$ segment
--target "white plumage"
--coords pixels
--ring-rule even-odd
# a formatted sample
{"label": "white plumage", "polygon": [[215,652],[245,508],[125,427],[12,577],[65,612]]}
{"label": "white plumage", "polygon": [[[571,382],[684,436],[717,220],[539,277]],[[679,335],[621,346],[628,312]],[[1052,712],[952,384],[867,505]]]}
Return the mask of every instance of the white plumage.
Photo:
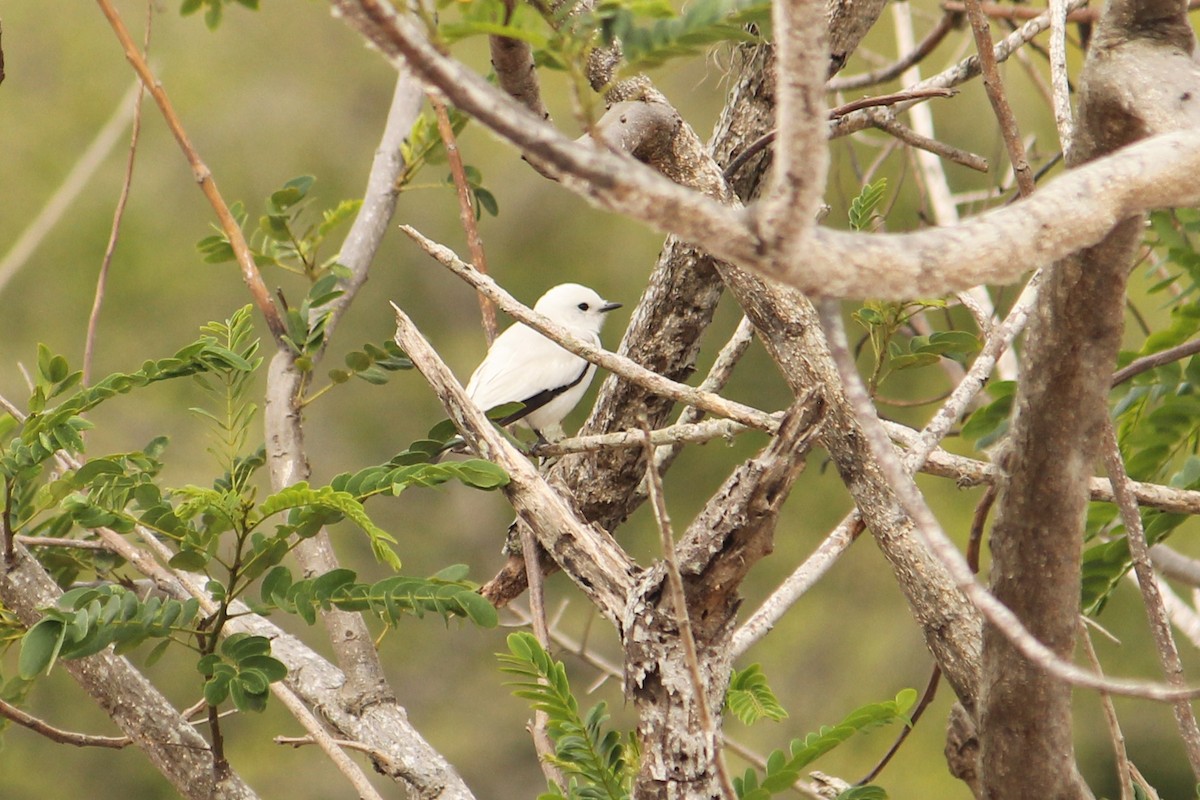
{"label": "white plumage", "polygon": [[[565,349],[531,328],[516,322],[496,338],[482,362],[472,375],[466,389],[468,396],[484,411],[507,403],[522,402],[527,407],[501,420],[501,425],[519,421],[531,428],[541,437],[561,435],[561,421],[578,403],[591,381],[596,367]],[[605,314],[622,304],[604,301],[593,289],[568,282],[551,288],[535,304],[534,309],[593,345],[600,346],[599,334],[605,319]]]}

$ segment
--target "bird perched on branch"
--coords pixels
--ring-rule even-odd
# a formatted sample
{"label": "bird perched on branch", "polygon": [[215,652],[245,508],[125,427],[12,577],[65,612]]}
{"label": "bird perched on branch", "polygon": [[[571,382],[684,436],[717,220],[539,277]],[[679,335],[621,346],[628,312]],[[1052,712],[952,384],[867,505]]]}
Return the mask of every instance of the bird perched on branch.
{"label": "bird perched on branch", "polygon": [[[524,407],[496,421],[503,426],[517,422],[532,428],[542,442],[562,436],[561,421],[578,403],[593,378],[595,366],[524,324],[516,323],[505,330],[493,343],[483,361],[472,375],[466,389],[467,394],[481,409],[488,410],[508,403],[521,402]],[[534,310],[567,329],[576,336],[598,347],[600,343],[599,334],[607,313],[620,307],[621,303],[607,302],[591,289],[575,283],[566,283],[551,288],[535,303]]]}

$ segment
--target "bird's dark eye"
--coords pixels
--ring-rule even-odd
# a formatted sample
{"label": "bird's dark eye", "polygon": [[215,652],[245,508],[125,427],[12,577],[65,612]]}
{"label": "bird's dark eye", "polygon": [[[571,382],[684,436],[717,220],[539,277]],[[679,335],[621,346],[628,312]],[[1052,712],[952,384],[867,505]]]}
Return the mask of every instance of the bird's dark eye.
{"label": "bird's dark eye", "polygon": [[589,303],[583,302],[577,305],[580,310],[585,312],[589,310]]}

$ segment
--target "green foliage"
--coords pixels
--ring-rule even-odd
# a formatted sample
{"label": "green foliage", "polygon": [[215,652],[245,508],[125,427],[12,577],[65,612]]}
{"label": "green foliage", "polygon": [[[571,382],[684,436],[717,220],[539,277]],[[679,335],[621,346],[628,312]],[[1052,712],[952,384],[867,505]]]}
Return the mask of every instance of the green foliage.
{"label": "green foliage", "polygon": [[874,217],[876,208],[883,198],[887,187],[887,178],[882,178],[875,182],[865,185],[851,203],[848,214],[850,227],[857,232],[867,229]]}
{"label": "green foliage", "polygon": [[472,0],[472,2],[455,4],[460,13],[457,19],[448,20],[439,26],[438,33],[446,43],[451,44],[471,37],[496,35],[527,42],[536,50],[550,46],[552,33],[546,21],[531,4],[517,4],[510,11],[501,0]]}
{"label": "green foliage", "polygon": [[[1142,372],[1117,389],[1112,413],[1124,462],[1130,478],[1192,490],[1200,489],[1200,356],[1192,356]],[[1146,278],[1155,281],[1149,291],[1162,294],[1170,288],[1170,322],[1167,328],[1148,334],[1139,350],[1121,353],[1121,364],[1174,347],[1200,334],[1200,252],[1193,240],[1200,232],[1200,211],[1193,209],[1153,212],[1147,242],[1165,262],[1169,275],[1163,280],[1156,264]],[[1111,504],[1093,504],[1089,514],[1087,531],[1092,543],[1083,553],[1081,604],[1086,613],[1099,614],[1112,591],[1132,565],[1118,508]],[[1155,508],[1141,511],[1143,529],[1150,545],[1163,540],[1187,519],[1187,515],[1168,513]]]}
{"label": "green foliage", "polygon": [[768,0],[698,0],[688,4],[682,13],[677,15],[666,0],[601,0],[589,16],[596,24],[602,42],[607,46],[619,41],[625,61],[623,72],[630,73],[660,65],[673,58],[695,54],[703,48],[720,43],[757,40],[756,30],[765,30],[770,24],[770,4]]}
{"label": "green foliage", "polygon": [[836,726],[824,726],[818,731],[792,741],[787,752],[780,750],[773,751],[768,758],[766,770],[761,781],[754,769],[748,769],[742,778],[734,778],[734,786],[741,800],[766,800],[773,795],[787,790],[799,779],[801,770],[857,733],[897,721],[909,724],[906,714],[918,697],[914,689],[905,689],[896,695],[895,699],[865,706],[854,711]]}
{"label": "green foliage", "polygon": [[224,7],[235,3],[252,10],[259,10],[259,0],[183,0],[180,9],[180,15],[185,16],[193,14],[203,8],[205,9],[205,23],[209,29],[213,30],[219,26],[223,15]]}
{"label": "green foliage", "polygon": [[35,476],[44,462],[59,450],[75,454],[83,451],[83,442],[80,432],[92,427],[80,415],[116,396],[160,381],[224,369],[235,369],[248,366],[241,356],[216,342],[202,338],[169,358],[145,362],[140,370],[130,373],[113,373],[89,387],[80,388],[55,407],[46,408],[49,401],[75,387],[79,381],[79,372],[70,372],[63,356],[51,356],[45,346],[39,346],[38,379],[27,405],[29,415],[20,425],[9,423],[3,427],[11,434],[16,433],[0,455],[0,474],[7,478],[29,479]]}
{"label": "green foliage", "polygon": [[211,706],[217,706],[231,698],[238,711],[263,711],[266,705],[270,684],[285,679],[288,670],[282,662],[270,655],[271,643],[266,637],[237,632],[224,639],[216,651],[205,654],[197,663],[197,671],[205,677],[203,693],[206,702]]}
{"label": "green foliage", "polygon": [[[407,452],[400,461],[339,476],[335,486],[292,485],[258,502],[250,478],[265,461],[263,446],[251,443],[255,405],[248,400],[252,379],[262,361],[248,306],[223,321],[203,326],[200,338],[170,359],[146,362],[137,373],[111,375],[90,388],[80,388],[65,359],[41,347],[28,419],[19,424],[10,415],[1,428],[9,440],[0,458],[11,527],[24,535],[68,537],[76,530],[107,529],[119,534],[141,528],[175,547],[170,567],[204,574],[217,611],[198,621],[198,601],[140,597],[118,584],[106,583],[70,591],[28,631],[0,617],[0,630],[8,640],[21,639],[19,670],[23,681],[45,673],[58,659],[88,656],[112,644],[122,653],[152,638],[161,640],[148,656],[156,660],[173,640],[198,648],[205,700],[213,706],[230,700],[240,710],[262,710],[270,684],[287,674],[264,638],[235,635],[222,639],[234,603],[263,576],[261,611],[285,610],[313,623],[319,609],[337,608],[369,612],[389,626],[405,615],[463,617],[483,626],[497,625],[496,611],[465,578],[465,567],[452,567],[428,579],[393,576],[375,583],[357,583],[355,573],[342,569],[297,582],[280,563],[295,545],[332,523],[347,518],[366,534],[379,561],[398,570],[394,537],[373,523],[361,504],[368,496],[457,480],[471,487],[491,489],[507,483],[507,476],[492,464],[478,460],[433,465],[429,453]],[[166,439],[156,437],[142,450],[91,458],[51,480],[42,479],[42,464],[57,450],[83,453],[83,413],[110,398],[156,381],[191,375],[212,402],[198,413],[216,432],[213,448],[223,472],[210,486],[166,487],[161,478]],[[121,567],[121,560],[106,552],[39,547],[38,555],[64,586],[86,571],[101,575]],[[397,348],[367,346],[350,364],[362,376],[412,366]],[[287,207],[302,198],[307,186],[295,185],[271,198],[276,207]],[[328,275],[314,283],[313,305],[319,304]]]}
{"label": "green foliage", "polygon": [[637,768],[630,749],[617,731],[605,731],[603,727],[608,718],[603,701],[581,716],[576,699],[571,692],[564,665],[550,657],[531,634],[519,631],[508,636],[509,654],[498,654],[503,672],[516,676],[514,695],[529,700],[533,708],[547,715],[547,734],[555,745],[555,754],[549,760],[571,780],[567,787],[554,787],[546,797],[565,797],[586,800],[618,800],[629,796],[632,778]]}
{"label": "green foliage", "polygon": [[465,580],[466,565],[454,565],[427,579],[402,576],[393,576],[372,584],[355,582],[356,573],[346,569],[335,570],[317,578],[295,581],[286,566],[275,566],[264,578],[261,586],[262,612],[275,608],[298,615],[310,625],[315,622],[318,609],[337,608],[346,611],[370,613],[388,626],[395,626],[403,617],[433,613],[445,618],[462,617],[485,629],[498,625],[498,616],[494,607],[478,593],[476,585]]}
{"label": "green foliage", "polygon": [[[946,301],[932,299],[898,302],[869,301],[852,316],[867,332],[873,355],[873,366],[868,382],[869,391],[874,395],[885,380],[895,371],[930,366],[947,357],[965,364],[968,357],[979,349],[979,339],[970,332],[957,330],[935,331],[927,335],[905,335],[913,318],[928,311],[946,309]],[[867,230],[876,219],[882,219],[876,211],[887,190],[887,178],[882,178],[863,187],[851,203],[848,213],[848,223],[853,230]]]}
{"label": "green foliage", "polygon": [[973,412],[964,425],[961,432],[963,438],[975,442],[975,446],[980,449],[990,446],[1001,439],[1008,432],[1013,404],[1016,396],[1017,386],[1016,381],[996,381],[989,384],[987,388],[988,393],[993,399]]}
{"label": "green foliage", "polygon": [[395,342],[389,340],[381,346],[368,343],[362,349],[348,353],[343,361],[348,369],[342,370],[337,369],[329,371],[329,377],[334,384],[344,383],[352,377],[357,377],[373,385],[381,385],[387,382],[392,372],[411,369],[413,364]]}
{"label": "green foliage", "polygon": [[66,592],[24,636],[19,657],[19,674],[27,681],[50,669],[58,658],[79,658],[96,653],[111,644],[116,644],[118,654],[128,651],[150,638],[165,638],[194,629],[199,606],[196,600],[179,601],[152,596],[143,601],[132,591],[120,586],[108,584],[95,587],[82,587]]}
{"label": "green foliage", "polygon": [[894,371],[934,365],[943,357],[965,362],[968,356],[979,349],[979,341],[974,334],[959,330],[936,331],[928,335],[914,335],[902,338],[913,317],[930,310],[946,308],[946,302],[939,300],[916,300],[897,302],[871,301],[853,313],[854,320],[866,329],[874,358],[874,365],[867,385],[873,394]]}
{"label": "green foliage", "polygon": [[[441,182],[418,187],[413,181],[419,171],[426,165],[447,163],[446,146],[441,136],[436,117],[432,111],[425,111],[416,121],[401,149],[401,154],[404,160],[404,170],[397,182],[399,188],[455,188],[452,174],[448,173]],[[498,203],[493,193],[484,187],[482,173],[476,166],[464,165],[463,170],[471,197],[473,210],[477,221],[485,210],[492,216],[498,216]],[[450,40],[483,33],[485,29],[510,30],[513,34],[518,32],[512,28],[488,24],[478,30],[474,24],[463,23],[459,25],[449,24],[443,25],[442,32]],[[497,9],[503,14],[503,5],[492,0],[474,0],[467,4],[461,4],[464,14],[490,13],[489,9]],[[470,119],[451,107],[447,111],[453,133],[457,137]],[[515,18],[522,18],[534,13],[526,4],[514,7]]]}
{"label": "green foliage", "polygon": [[764,718],[779,721],[789,716],[769,687],[760,664],[753,664],[743,670],[735,670],[731,678],[726,698],[726,708],[745,724],[750,725]]}
{"label": "green foliage", "polygon": [[885,790],[879,786],[871,785],[865,785],[861,786],[854,786],[845,790],[837,795],[836,800],[887,800],[888,796]]}
{"label": "green foliage", "polygon": [[[242,454],[258,407],[248,399],[251,378],[263,360],[258,356],[259,342],[254,333],[251,306],[247,305],[235,311],[226,322],[211,322],[202,327],[201,340],[235,355],[237,360],[223,368],[212,370],[206,375],[196,375],[195,380],[213,402],[214,410],[196,408],[190,409],[211,423],[216,443],[208,449],[230,476],[249,476],[235,469],[236,461]],[[239,492],[245,485],[236,480],[231,488]]]}
{"label": "green foliage", "polygon": [[[313,283],[330,274],[345,276],[345,269],[334,258],[321,259],[320,251],[332,232],[351,219],[361,205],[361,200],[342,200],[334,207],[321,210],[319,221],[312,221],[308,212],[310,202],[309,193],[315,181],[312,176],[299,176],[288,181],[265,200],[265,212],[259,219],[257,227],[247,239],[255,262],[259,267],[272,265],[306,277]],[[223,230],[214,226],[215,233],[200,240],[196,246],[206,263],[222,263],[235,260],[235,255],[228,237]],[[231,210],[240,227],[245,228],[249,216],[240,200],[231,206]]]}
{"label": "green foliage", "polygon": [[291,518],[292,525],[283,529],[290,534],[305,523],[317,520],[322,524],[345,517],[354,523],[368,536],[373,553],[379,561],[395,569],[399,569],[401,565],[399,558],[389,545],[396,544],[396,539],[371,521],[359,500],[349,492],[338,490],[330,486],[311,489],[305,481],[285,488],[264,500],[251,516],[249,521],[252,528],[270,516],[285,511],[297,512]]}

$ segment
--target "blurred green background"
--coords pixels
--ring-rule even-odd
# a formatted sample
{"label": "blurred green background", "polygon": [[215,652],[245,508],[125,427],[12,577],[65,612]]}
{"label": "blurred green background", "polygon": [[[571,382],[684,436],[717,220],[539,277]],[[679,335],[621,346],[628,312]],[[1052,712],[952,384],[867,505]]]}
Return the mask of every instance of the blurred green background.
{"label": "blurred green background", "polygon": [[[266,196],[295,175],[315,174],[318,209],[360,195],[391,94],[394,72],[318,0],[264,1],[258,14],[234,6],[215,33],[168,1],[155,18],[150,60],[227,201],[244,200],[255,219]],[[0,1],[7,79],[0,87],[0,254],[7,251],[57,190],[133,82],[133,75],[97,5],[79,0],[53,4]],[[744,662],[760,661],[791,718],[746,729],[731,720],[728,733],[764,753],[858,708],[925,683],[931,663],[883,559],[865,536]],[[131,370],[194,339],[199,327],[250,301],[234,266],[202,264],[194,244],[211,231],[212,214],[156,108],[147,99],[134,179],[100,322],[94,375]],[[614,348],[661,244],[662,237],[630,221],[597,211],[529,169],[513,151],[476,128],[466,129],[460,147],[499,201],[500,215],[481,222],[492,272],[527,303],[554,283],[577,280],[624,304],[603,337]],[[525,727],[530,712],[504,688],[492,654],[503,649],[504,629],[486,632],[430,619],[408,621],[380,642],[394,685],[416,726],[457,766],[479,798],[533,798],[543,785]],[[79,365],[96,280],[125,166],[127,130],[38,248],[0,287],[0,392],[20,404],[28,393],[20,365],[34,365],[39,341]],[[388,235],[363,292],[337,333],[325,368],[339,366],[343,353],[391,336],[390,299],[402,305],[463,379],[485,351],[473,293],[396,232]],[[315,480],[389,459],[443,416],[418,374],[409,371],[381,388],[353,380],[308,408],[306,431]],[[511,514],[499,496],[447,485],[375,503],[375,519],[398,537],[406,571],[427,575],[450,563],[466,562],[481,582],[503,562],[499,550]],[[10,726],[0,749],[0,796],[7,798],[163,798],[175,795],[138,753],[69,749]],[[176,381],[107,404],[92,415],[91,454],[137,449],[159,433],[171,436],[166,480],[173,485],[210,483],[215,471],[202,421],[184,410],[203,401],[195,387]],[[235,718],[225,726],[233,764],[264,796],[347,797],[351,790],[316,751],[275,746],[270,736],[299,734],[298,724],[273,707],[264,716]],[[744,590],[751,611],[849,510],[851,504],[823,453],[814,452],[780,523],[775,554],[755,570]],[[969,797],[947,773],[940,750],[951,693],[944,686],[924,722],[879,781],[896,797]],[[1119,702],[1132,757],[1167,798],[1193,791],[1167,707]],[[666,479],[671,515],[681,530],[733,467],[764,444],[761,436],[690,449]],[[721,50],[658,70],[652,77],[706,137],[724,100],[729,52]],[[1003,164],[1002,147],[979,86],[934,108],[940,137]],[[1110,670],[1123,675],[1156,675],[1135,594],[1123,588],[1103,619],[1123,643],[1098,642]],[[32,712],[64,728],[106,734],[113,727],[59,669],[31,692]],[[396,218],[466,254],[453,191],[421,188],[402,195]],[[834,142],[827,224],[839,225],[859,187],[858,169],[875,158],[883,138]],[[616,659],[615,637],[560,575],[548,581],[548,601],[566,630]],[[1078,743],[1085,772],[1098,790],[1112,795],[1111,756],[1095,697],[1081,692]],[[786,406],[788,395],[768,359],[756,345],[732,382],[729,395],[771,411]],[[888,227],[897,231],[921,225],[920,196],[906,154],[897,151],[879,172],[890,179]],[[1036,153],[1054,152],[1053,121],[1023,69],[1009,64],[1005,74]],[[852,740],[815,767],[854,781],[886,750],[894,729]],[[962,541],[979,493],[922,478],[945,527]],[[166,658],[148,671],[182,708],[198,699],[199,680],[184,658]],[[927,399],[947,389],[945,375],[935,368],[903,375],[884,389],[889,396]],[[642,509],[617,535],[640,559],[653,559],[657,545],[651,518]],[[365,576],[382,577],[361,537],[346,527],[334,531],[342,556]],[[737,323],[738,312],[727,299],[704,343],[704,369]],[[575,136],[563,80],[551,73],[543,82],[556,121]],[[617,683],[610,679],[581,701],[607,700],[619,725],[632,724]],[[999,179],[948,167],[955,190],[984,189]],[[267,273],[267,284],[298,300],[306,289],[292,274]],[[868,41],[881,54],[896,52],[887,16]],[[124,0],[117,5],[140,39],[145,4]],[[965,45],[946,44],[925,66],[927,74],[961,56]],[[596,673],[566,655],[574,683],[582,695]],[[486,70],[486,48],[468,41],[455,53]],[[284,621],[324,652],[323,631]],[[896,417],[919,424],[932,407],[893,410]],[[939,13],[928,1],[917,14],[919,36]],[[434,165],[417,183],[441,182],[446,168]],[[0,674],[13,675],[15,650],[0,660]],[[569,430],[584,417],[582,406],[567,422]],[[872,65],[858,57],[847,72]],[[1196,532],[1192,522],[1175,540]]]}

